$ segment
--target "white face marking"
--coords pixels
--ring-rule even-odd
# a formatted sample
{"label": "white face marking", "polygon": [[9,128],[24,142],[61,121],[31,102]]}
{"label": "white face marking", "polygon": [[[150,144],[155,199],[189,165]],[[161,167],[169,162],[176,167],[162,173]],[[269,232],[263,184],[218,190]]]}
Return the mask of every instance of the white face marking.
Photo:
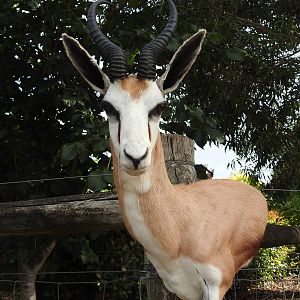
{"label": "white face marking", "polygon": [[[144,173],[151,164],[151,154],[156,142],[159,131],[159,118],[148,119],[149,112],[160,103],[164,102],[163,96],[156,83],[152,81],[148,81],[148,88],[140,95],[139,99],[133,99],[129,93],[121,88],[120,82],[117,81],[111,84],[103,100],[111,104],[120,114],[120,128],[119,123],[115,118],[108,118],[110,135],[116,154],[119,160],[120,169],[131,175],[139,175]],[[144,157],[139,163],[137,168],[135,167],[133,161],[128,157],[130,156],[136,159]],[[149,132],[150,131],[151,139],[150,141]]]}
{"label": "white face marking", "polygon": [[130,192],[124,191],[124,204],[125,214],[130,225],[133,231],[133,234],[138,241],[142,244],[144,248],[153,253],[157,256],[165,255],[161,249],[158,243],[153,236],[145,222],[143,215],[140,210],[140,206],[138,196],[135,192]]}
{"label": "white face marking", "polygon": [[122,172],[121,174],[121,178],[123,185],[123,189],[125,192],[129,192],[136,193],[140,195],[145,193],[149,191],[151,186],[151,184],[149,176],[147,173],[142,174],[139,176],[131,176],[126,173],[127,172]]}

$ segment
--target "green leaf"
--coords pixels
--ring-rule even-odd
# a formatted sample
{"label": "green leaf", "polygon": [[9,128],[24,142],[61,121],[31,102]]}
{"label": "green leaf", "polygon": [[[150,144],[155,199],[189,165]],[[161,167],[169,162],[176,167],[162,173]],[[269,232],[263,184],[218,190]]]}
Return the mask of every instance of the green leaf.
{"label": "green leaf", "polygon": [[210,138],[210,140],[215,141],[223,142],[224,141],[224,137],[222,133],[219,130],[215,129],[207,129],[207,132]]}
{"label": "green leaf", "polygon": [[72,143],[72,144],[65,145],[62,150],[61,155],[61,160],[64,162],[73,160],[76,157],[77,153],[77,145],[76,143]]}
{"label": "green leaf", "polygon": [[103,175],[103,177],[104,181],[112,185],[113,187],[114,185],[114,181],[113,174],[112,170],[106,170],[104,171],[105,175]]}
{"label": "green leaf", "polygon": [[90,245],[84,245],[84,247],[82,248],[80,257],[83,264],[99,264],[99,259],[97,255],[89,246]]}
{"label": "green leaf", "polygon": [[130,57],[127,62],[128,65],[131,66],[132,66],[138,53],[139,53],[139,49],[135,49],[132,53]]}
{"label": "green leaf", "polygon": [[203,132],[199,131],[198,131],[194,133],[193,138],[197,145],[202,148],[204,147],[208,140],[208,136],[207,136],[206,132],[202,131]]}
{"label": "green leaf", "polygon": [[92,149],[94,154],[96,155],[100,154],[106,150],[106,145],[107,147],[106,143],[104,143],[103,139],[99,139],[99,140],[92,143]]}
{"label": "green leaf", "polygon": [[130,0],[128,1],[130,6],[134,8],[137,8],[139,3],[139,1],[137,0]]}
{"label": "green leaf", "polygon": [[208,37],[209,41],[213,43],[214,45],[218,45],[222,43],[224,37],[223,36],[223,35],[217,32],[215,32],[211,33]]}
{"label": "green leaf", "polygon": [[206,118],[206,124],[211,128],[216,128],[217,126],[217,121],[213,118],[209,117],[211,118]]}
{"label": "green leaf", "polygon": [[199,147],[203,148],[207,142],[208,140],[208,136],[205,130],[200,130],[193,128],[187,127],[186,130],[187,136],[195,141],[195,142]]}
{"label": "green leaf", "polygon": [[240,48],[234,47],[225,50],[226,55],[230,60],[235,61],[243,61],[245,56],[247,53],[246,51]]}
{"label": "green leaf", "polygon": [[93,171],[95,172],[91,172],[87,179],[87,185],[88,189],[93,190],[91,191],[98,192],[102,190],[102,189],[106,187],[107,184],[106,183],[103,179],[101,173],[97,172],[99,171]]}
{"label": "green leaf", "polygon": [[74,114],[71,116],[71,123],[74,124],[78,122],[82,117],[82,115],[78,113]]}
{"label": "green leaf", "polygon": [[64,104],[69,107],[73,107],[77,102],[78,99],[74,97],[67,97],[69,98],[64,98],[63,101]]}
{"label": "green leaf", "polygon": [[174,52],[175,53],[179,47],[180,46],[177,40],[178,39],[172,38],[171,37],[169,44],[168,42],[167,48],[170,52]]}
{"label": "green leaf", "polygon": [[195,118],[201,122],[205,121],[204,120],[205,115],[203,111],[199,108],[193,107],[189,107],[185,105],[184,106],[186,110],[188,110],[190,116]]}
{"label": "green leaf", "polygon": [[90,153],[87,148],[87,145],[83,142],[78,142],[76,145],[78,155],[79,155],[80,162],[82,163],[86,161],[89,157]]}

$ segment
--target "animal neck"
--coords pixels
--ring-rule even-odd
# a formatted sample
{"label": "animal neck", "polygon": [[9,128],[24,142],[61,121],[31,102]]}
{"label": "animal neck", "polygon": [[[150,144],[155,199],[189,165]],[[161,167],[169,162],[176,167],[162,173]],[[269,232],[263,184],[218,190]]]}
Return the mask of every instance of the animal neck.
{"label": "animal neck", "polygon": [[[176,228],[176,224],[168,221],[173,219],[169,215],[175,205],[173,202],[174,188],[168,177],[165,165],[162,144],[160,135],[158,135],[157,141],[152,151],[152,162],[147,172],[139,176],[130,176],[119,168],[119,162],[112,148],[114,174],[114,178],[121,210],[126,227],[130,234],[142,244],[148,253],[155,253],[158,245],[166,249],[172,244],[173,235],[169,233]],[[178,249],[175,246],[170,255],[175,257]],[[159,241],[161,233],[164,241],[156,243],[155,240]],[[166,246],[164,243],[166,240]]]}
{"label": "animal neck", "polygon": [[113,159],[113,168],[115,185],[118,193],[119,198],[122,198],[124,192],[132,192],[142,196],[153,192],[155,194],[162,192],[165,192],[173,187],[168,177],[167,171],[165,165],[161,138],[159,134],[156,143],[152,151],[152,160],[151,164],[149,168],[144,174],[136,176],[132,176],[120,169],[118,159],[111,144],[112,155]]}

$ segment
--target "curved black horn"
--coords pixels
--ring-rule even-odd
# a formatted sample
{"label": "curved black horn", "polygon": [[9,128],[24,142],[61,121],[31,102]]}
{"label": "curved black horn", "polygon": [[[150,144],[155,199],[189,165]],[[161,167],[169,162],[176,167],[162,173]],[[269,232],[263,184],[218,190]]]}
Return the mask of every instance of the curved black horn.
{"label": "curved black horn", "polygon": [[177,23],[177,10],[172,0],[164,0],[168,3],[169,11],[169,19],[167,24],[163,31],[155,38],[149,43],[143,47],[139,56],[137,70],[137,76],[139,79],[143,79],[156,80],[156,59],[159,54],[165,46],[166,46],[174,31]]}
{"label": "curved black horn", "polygon": [[103,34],[103,33],[99,28],[96,21],[96,9],[98,5],[103,4],[112,4],[107,1],[103,0],[98,0],[92,3],[88,11],[87,21],[87,25],[90,33],[91,38],[96,45],[100,52],[109,63],[109,77],[111,80],[120,79],[126,78],[128,76],[127,67],[124,51],[120,47],[115,44]]}

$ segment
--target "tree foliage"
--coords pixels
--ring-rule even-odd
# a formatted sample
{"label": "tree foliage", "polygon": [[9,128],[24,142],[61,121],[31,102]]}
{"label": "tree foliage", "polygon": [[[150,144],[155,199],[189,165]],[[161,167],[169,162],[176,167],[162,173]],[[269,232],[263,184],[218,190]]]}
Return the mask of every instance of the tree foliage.
{"label": "tree foliage", "polygon": [[[179,12],[179,22],[175,35],[158,61],[159,66],[165,66],[179,45],[190,35],[200,28],[207,28],[208,34],[204,48],[195,65],[177,92],[169,97],[169,108],[164,115],[163,128],[171,132],[185,133],[193,138],[201,146],[210,141],[220,141],[243,157],[253,161],[256,167],[273,164],[290,148],[295,136],[295,127],[299,120],[299,56],[295,55],[299,50],[299,20],[300,10],[298,1],[261,1],[254,4],[250,1],[215,1],[204,2],[181,0],[175,2]],[[14,0],[1,4],[1,107],[1,126],[0,137],[2,141],[2,180],[51,176],[71,172],[73,162],[73,171],[86,172],[91,169],[101,169],[109,162],[103,157],[100,166],[90,158],[91,153],[99,158],[107,147],[107,126],[100,114],[100,100],[78,75],[67,60],[60,38],[62,32],[66,32],[80,40],[90,53],[99,56],[89,37],[85,24],[85,13],[89,3],[75,0],[53,2],[45,0],[20,1]],[[166,8],[163,2],[153,1],[118,1],[118,5],[103,9],[105,14],[101,16],[103,30],[125,50],[129,63],[134,67],[137,53],[166,23]]]}

